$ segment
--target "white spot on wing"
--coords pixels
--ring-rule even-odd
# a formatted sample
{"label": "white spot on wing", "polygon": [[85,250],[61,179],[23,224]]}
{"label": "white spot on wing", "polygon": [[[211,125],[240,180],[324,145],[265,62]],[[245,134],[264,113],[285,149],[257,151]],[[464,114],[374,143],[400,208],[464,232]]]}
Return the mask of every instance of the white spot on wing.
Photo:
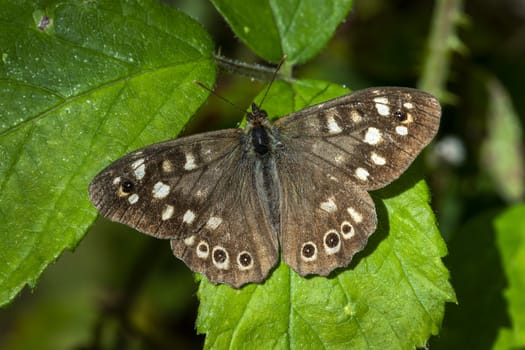
{"label": "white spot on wing", "polygon": [[145,175],[145,169],[144,158],[140,158],[131,164],[135,177],[137,180],[141,180]]}
{"label": "white spot on wing", "polygon": [[352,207],[349,207],[348,206],[347,211],[354,222],[358,224],[362,222],[363,218],[361,214],[358,212]]}
{"label": "white spot on wing", "polygon": [[397,126],[395,129],[396,133],[402,136],[406,136],[408,134],[408,130],[407,127],[403,126]]}
{"label": "white spot on wing", "polygon": [[385,97],[377,97],[373,99],[374,102],[380,104],[388,104],[389,102],[387,98]]}
{"label": "white spot on wing", "polygon": [[170,191],[170,186],[159,181],[154,186],[152,191],[153,197],[158,199],[162,199],[169,195]]}
{"label": "white spot on wing", "polygon": [[377,112],[382,116],[386,116],[390,115],[390,110],[389,106],[388,106],[384,104],[376,103],[375,107],[376,107]]}
{"label": "white spot on wing", "polygon": [[166,205],[163,210],[162,213],[161,219],[164,221],[170,219],[173,215],[174,211],[174,207],[171,205]]}
{"label": "white spot on wing", "polygon": [[197,166],[195,162],[195,159],[192,153],[186,152],[188,153],[185,153],[186,162],[184,165],[184,169],[188,171],[195,169]]}
{"label": "white spot on wing", "polygon": [[413,103],[409,102],[405,102],[404,104],[403,102],[403,106],[408,109],[413,109],[414,107]]}
{"label": "white spot on wing", "polygon": [[362,117],[360,113],[356,110],[352,110],[350,113],[351,118],[354,123],[357,123],[361,121],[362,119]]}
{"label": "white spot on wing", "polygon": [[378,155],[377,153],[373,152],[372,152],[371,156],[371,160],[372,160],[374,164],[379,165],[384,165],[386,164],[386,160],[385,158]]}
{"label": "white spot on wing", "polygon": [[330,134],[337,134],[341,132],[342,132],[342,128],[340,127],[335,119],[331,114],[327,119],[327,124],[328,130]]}
{"label": "white spot on wing", "polygon": [[184,239],[184,241],[185,245],[190,246],[192,246],[195,242],[195,236],[193,235],[191,236],[190,236]]}
{"label": "white spot on wing", "polygon": [[331,197],[326,200],[328,201],[323,202],[320,204],[320,208],[324,211],[330,213],[337,211],[337,206],[335,202],[334,201],[334,197]]}
{"label": "white spot on wing", "polygon": [[379,143],[382,139],[382,135],[380,130],[374,127],[370,127],[367,131],[364,138],[364,142],[365,142],[371,145],[375,145]]}
{"label": "white spot on wing", "polygon": [[358,168],[357,168],[355,172],[355,176],[359,179],[363,181],[366,181],[369,175],[369,172],[365,169],[360,167]]}
{"label": "white spot on wing", "polygon": [[185,213],[183,217],[183,222],[187,224],[191,224],[194,220],[196,216],[195,217],[195,213],[191,210],[188,209]]}
{"label": "white spot on wing", "polygon": [[171,172],[173,171],[173,167],[171,161],[167,160],[164,160],[162,163],[162,168],[164,172]]}
{"label": "white spot on wing", "polygon": [[209,218],[206,224],[206,228],[213,231],[219,227],[223,220],[219,217],[215,217],[213,216]]}
{"label": "white spot on wing", "polygon": [[390,109],[388,105],[389,102],[387,98],[385,97],[377,97],[372,100],[376,103],[375,106],[378,113],[383,116],[387,116],[390,115]]}
{"label": "white spot on wing", "polygon": [[117,185],[120,184],[121,180],[121,177],[116,177],[113,181],[113,185]]}
{"label": "white spot on wing", "polygon": [[137,194],[133,194],[128,197],[128,202],[133,205],[133,204],[137,203],[138,199],[139,201],[139,196]]}

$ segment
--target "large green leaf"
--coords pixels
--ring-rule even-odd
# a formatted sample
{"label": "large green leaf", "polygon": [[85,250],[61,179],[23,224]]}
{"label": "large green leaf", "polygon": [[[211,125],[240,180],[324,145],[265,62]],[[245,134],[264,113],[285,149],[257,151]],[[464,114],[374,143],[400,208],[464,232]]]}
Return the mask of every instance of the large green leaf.
{"label": "large green leaf", "polygon": [[288,55],[287,64],[302,63],[319,53],[334,33],[337,27],[345,18],[352,4],[352,0],[330,0],[326,1],[308,0],[274,0],[254,1],[232,0],[212,0],[212,2],[231,27],[237,36],[258,55],[268,61],[278,62],[284,55]]}
{"label": "large green leaf", "polygon": [[510,208],[496,218],[495,225],[497,236],[497,241],[502,259],[502,263],[508,282],[508,287],[505,291],[505,296],[508,303],[508,311],[511,321],[512,329],[502,329],[498,341],[496,348],[500,349],[519,348],[525,348],[525,205],[521,204]]}
{"label": "large green leaf", "polygon": [[[448,279],[449,275],[441,260],[446,253],[446,247],[436,227],[433,213],[428,204],[429,198],[428,190],[423,181],[413,181],[414,173],[403,177],[388,187],[374,194],[380,225],[363,252],[359,253],[350,266],[329,278],[321,277],[302,278],[282,263],[264,284],[251,284],[237,291],[225,285],[214,286],[202,278],[199,291],[200,305],[198,320],[198,331],[206,334],[206,347],[219,349],[230,348],[278,348],[405,349],[424,346],[431,334],[437,334],[443,318],[445,301],[455,301],[454,293]],[[345,93],[342,88],[323,82],[297,82],[296,84],[276,83],[264,103],[270,115],[281,115]]]}
{"label": "large green leaf", "polygon": [[175,137],[208,94],[192,82],[195,78],[211,86],[215,72],[212,57],[212,43],[200,25],[178,11],[161,5],[155,1],[132,1],[120,2],[108,1],[16,1],[1,1],[0,32],[0,210],[0,305],[7,303],[26,284],[33,286],[43,269],[58,257],[64,249],[75,247],[97,215],[87,196],[87,187],[91,178],[112,160],[131,149],[160,140]]}

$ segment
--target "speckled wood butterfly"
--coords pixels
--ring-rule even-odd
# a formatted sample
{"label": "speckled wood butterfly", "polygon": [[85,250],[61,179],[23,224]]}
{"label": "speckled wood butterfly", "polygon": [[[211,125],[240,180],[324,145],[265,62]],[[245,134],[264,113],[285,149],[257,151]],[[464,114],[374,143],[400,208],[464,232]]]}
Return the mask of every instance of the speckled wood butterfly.
{"label": "speckled wood butterfly", "polygon": [[90,198],[103,216],[130,226],[152,236],[170,240],[174,255],[183,260],[193,271],[201,273],[214,283],[225,283],[237,288],[247,283],[263,281],[280,258],[279,248],[285,262],[300,275],[316,274],[325,276],[338,267],[347,266],[355,254],[364,248],[370,235],[376,230],[377,219],[374,204],[367,191],[383,187],[398,177],[434,137],[439,127],[441,108],[436,98],[422,91],[407,88],[381,87],[362,90],[295,112],[272,123],[264,110],[253,104],[244,129],[230,129],[204,133],[152,145],[133,152],[114,162],[94,178],[89,188]]}

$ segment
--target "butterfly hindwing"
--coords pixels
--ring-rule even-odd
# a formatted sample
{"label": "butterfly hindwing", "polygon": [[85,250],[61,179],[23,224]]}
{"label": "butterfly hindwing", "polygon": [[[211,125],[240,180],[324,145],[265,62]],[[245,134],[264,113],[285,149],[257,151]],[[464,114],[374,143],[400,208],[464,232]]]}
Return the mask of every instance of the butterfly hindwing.
{"label": "butterfly hindwing", "polygon": [[[369,194],[363,189],[348,181],[343,173],[335,169],[312,167],[307,156],[301,163],[293,162],[295,150],[290,149],[291,156],[284,158],[279,170],[281,175],[280,180],[282,185],[281,216],[281,246],[283,258],[288,265],[301,275],[316,274],[325,276],[335,269],[349,264],[354,254],[362,250],[366,244],[369,236],[375,231],[377,221],[374,204]],[[296,180],[301,173],[300,181]]]}

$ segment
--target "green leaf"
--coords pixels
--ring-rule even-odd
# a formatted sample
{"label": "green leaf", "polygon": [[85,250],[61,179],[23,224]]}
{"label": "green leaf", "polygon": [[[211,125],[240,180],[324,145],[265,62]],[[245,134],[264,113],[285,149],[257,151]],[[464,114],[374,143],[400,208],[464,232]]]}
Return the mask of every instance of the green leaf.
{"label": "green leaf", "polygon": [[[512,329],[502,329],[498,342],[505,342],[508,346],[504,348],[521,348],[525,347],[525,204],[512,206],[496,218],[495,223],[497,238],[497,242],[501,255],[503,268],[508,282],[508,287],[505,291],[505,295],[508,305],[508,311],[510,316]],[[503,341],[502,337],[507,340]]]}
{"label": "green leaf", "polygon": [[331,0],[327,1],[307,0],[277,0],[255,1],[231,0],[212,0],[212,2],[239,38],[258,55],[268,61],[278,62],[286,53],[287,57],[287,64],[303,63],[319,53],[326,45],[334,33],[337,27],[345,18],[352,4],[352,0]]}
{"label": "green leaf", "polygon": [[[198,331],[207,334],[205,348],[277,348],[406,349],[424,345],[431,334],[437,334],[443,318],[445,301],[455,301],[454,293],[448,279],[448,272],[440,259],[448,252],[435,224],[434,214],[428,204],[429,198],[428,190],[423,181],[414,182],[411,174],[401,178],[387,188],[374,193],[379,221],[379,228],[372,236],[365,250],[357,255],[350,266],[328,278],[316,276],[308,278],[300,277],[283,263],[274,270],[264,284],[250,284],[239,290],[235,290],[225,285],[214,286],[202,278],[198,294],[201,301],[197,323]],[[324,82],[303,81],[292,85],[276,81],[264,103],[264,108],[272,115],[281,115],[348,92],[340,87]]]}
{"label": "green leaf", "polygon": [[95,218],[96,211],[88,200],[87,188],[91,178],[111,161],[130,150],[153,142],[175,137],[208,94],[192,81],[197,79],[211,86],[215,75],[211,41],[200,25],[178,11],[161,5],[156,1],[133,1],[119,2],[107,0],[94,2],[62,1],[1,1],[0,64],[0,201],[0,305],[7,303],[27,284],[34,286],[40,273],[66,249],[75,247]]}

